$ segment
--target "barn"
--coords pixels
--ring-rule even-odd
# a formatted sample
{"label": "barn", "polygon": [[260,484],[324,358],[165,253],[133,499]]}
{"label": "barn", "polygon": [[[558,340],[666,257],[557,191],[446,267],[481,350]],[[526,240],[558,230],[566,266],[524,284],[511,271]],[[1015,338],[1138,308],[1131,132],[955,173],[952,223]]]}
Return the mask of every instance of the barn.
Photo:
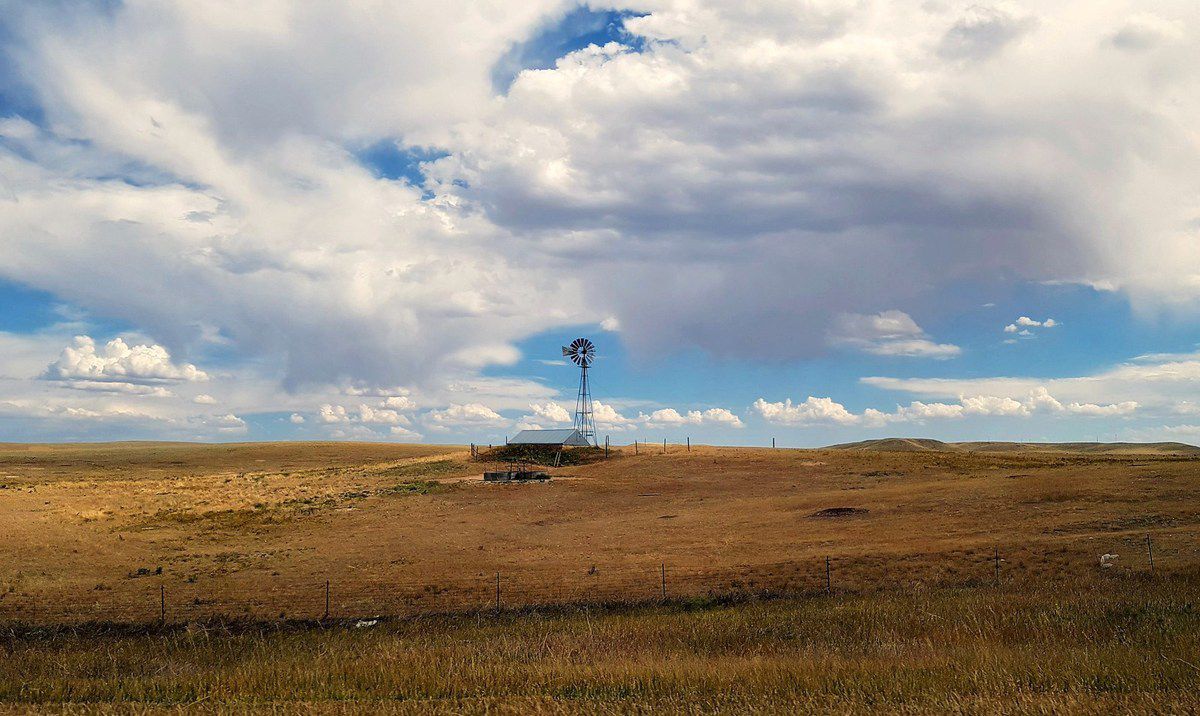
{"label": "barn", "polygon": [[589,442],[577,429],[541,429],[537,430],[522,430],[507,442],[511,445],[537,445],[557,447],[585,447],[590,446]]}

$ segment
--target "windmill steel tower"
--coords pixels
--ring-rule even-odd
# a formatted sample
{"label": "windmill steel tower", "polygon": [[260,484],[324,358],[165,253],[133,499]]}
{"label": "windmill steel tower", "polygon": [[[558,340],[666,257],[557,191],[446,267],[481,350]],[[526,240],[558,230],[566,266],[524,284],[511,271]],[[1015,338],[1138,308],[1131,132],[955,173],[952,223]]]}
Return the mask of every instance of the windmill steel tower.
{"label": "windmill steel tower", "polygon": [[573,426],[591,445],[597,445],[591,393],[588,374],[589,367],[595,358],[595,348],[591,341],[585,338],[577,338],[568,346],[562,347],[562,354],[581,368],[581,375]]}

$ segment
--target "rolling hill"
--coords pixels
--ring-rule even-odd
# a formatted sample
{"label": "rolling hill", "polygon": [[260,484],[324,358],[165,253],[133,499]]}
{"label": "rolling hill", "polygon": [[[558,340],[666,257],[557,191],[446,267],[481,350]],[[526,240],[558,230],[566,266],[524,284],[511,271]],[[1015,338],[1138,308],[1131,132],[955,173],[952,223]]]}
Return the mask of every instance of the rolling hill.
{"label": "rolling hill", "polygon": [[1106,443],[1084,442],[1049,443],[989,441],[948,443],[933,439],[913,438],[885,438],[829,446],[825,449],[876,452],[950,452],[973,453],[1063,453],[1145,455],[1200,456],[1200,447],[1177,442],[1135,443]]}

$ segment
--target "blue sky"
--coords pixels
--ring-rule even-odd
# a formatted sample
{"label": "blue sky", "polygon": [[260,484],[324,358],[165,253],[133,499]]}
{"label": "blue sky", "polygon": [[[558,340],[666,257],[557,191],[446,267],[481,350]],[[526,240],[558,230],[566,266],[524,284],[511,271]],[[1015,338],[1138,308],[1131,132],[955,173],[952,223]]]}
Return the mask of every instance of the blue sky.
{"label": "blue sky", "polygon": [[693,0],[592,7],[554,1],[529,3],[498,16],[469,1],[435,9],[401,2],[366,14],[340,3],[282,3],[247,13],[201,12],[187,2],[3,4],[0,50],[0,440],[202,439],[206,440],[341,439],[493,443],[522,428],[569,423],[578,374],[560,361],[560,346],[583,334],[601,351],[592,378],[603,433],[622,443],[634,439],[807,446],[892,435],[967,439],[1200,441],[1200,250],[1200,145],[1186,129],[1199,106],[1197,7],[1167,0],[1088,7],[966,2],[907,9],[834,2],[815,7],[765,3],[754,12]]}

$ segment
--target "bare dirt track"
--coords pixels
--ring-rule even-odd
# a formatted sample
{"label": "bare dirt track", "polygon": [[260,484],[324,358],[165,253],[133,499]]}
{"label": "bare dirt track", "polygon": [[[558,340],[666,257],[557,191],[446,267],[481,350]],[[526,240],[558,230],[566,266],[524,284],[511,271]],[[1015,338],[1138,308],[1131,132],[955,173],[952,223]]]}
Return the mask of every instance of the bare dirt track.
{"label": "bare dirt track", "polygon": [[[469,609],[493,604],[498,572],[505,604],[593,599],[633,600],[655,598],[664,587],[673,595],[737,591],[821,591],[828,557],[835,591],[909,590],[925,586],[991,583],[999,549],[1003,581],[1076,581],[1149,570],[1145,536],[1152,535],[1155,567],[1160,573],[1194,571],[1200,564],[1200,461],[1187,454],[1114,454],[1040,450],[1008,452],[804,450],[701,447],[619,451],[608,461],[557,470],[548,484],[488,485],[478,479],[487,465],[471,461],[465,447],[329,443],[216,445],[131,443],[93,446],[0,446],[0,621],[154,620],[165,602],[169,620],[227,616],[310,618],[324,614],[326,580],[330,581],[330,612],[347,616]],[[1118,553],[1117,567],[1102,573],[1097,562],[1102,553]]]}

